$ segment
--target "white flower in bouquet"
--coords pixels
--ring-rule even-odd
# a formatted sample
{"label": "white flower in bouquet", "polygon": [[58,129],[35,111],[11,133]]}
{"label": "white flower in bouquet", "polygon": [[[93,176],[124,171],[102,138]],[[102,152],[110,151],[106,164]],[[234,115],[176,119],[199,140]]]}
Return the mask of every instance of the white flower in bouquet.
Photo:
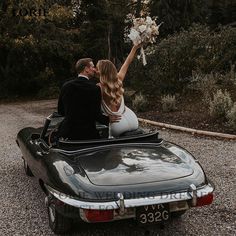
{"label": "white flower in bouquet", "polygon": [[[133,18],[133,27],[132,27],[128,36],[132,41],[134,45],[137,45],[141,43],[145,44],[152,43],[152,44],[157,41],[155,39],[159,34],[159,28],[163,22],[161,24],[157,25],[155,21],[151,17],[147,16],[146,18]],[[141,47],[141,52],[143,60],[143,64],[145,65],[147,64],[145,55],[143,47]]]}
{"label": "white flower in bouquet", "polygon": [[130,34],[129,33],[129,38],[132,40],[135,45],[137,45],[141,43],[142,42],[141,39],[140,35],[138,31],[136,29],[132,28]]}

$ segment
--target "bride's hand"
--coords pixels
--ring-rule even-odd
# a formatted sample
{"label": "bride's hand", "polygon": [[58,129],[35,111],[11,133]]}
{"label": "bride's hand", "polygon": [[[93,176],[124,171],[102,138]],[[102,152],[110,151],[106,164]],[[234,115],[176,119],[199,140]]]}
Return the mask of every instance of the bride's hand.
{"label": "bride's hand", "polygon": [[140,48],[145,44],[142,43],[140,43],[136,45],[133,45],[133,47],[136,51],[139,47]]}
{"label": "bride's hand", "polygon": [[120,121],[121,120],[121,116],[119,115],[109,115],[109,119],[110,123],[115,123]]}

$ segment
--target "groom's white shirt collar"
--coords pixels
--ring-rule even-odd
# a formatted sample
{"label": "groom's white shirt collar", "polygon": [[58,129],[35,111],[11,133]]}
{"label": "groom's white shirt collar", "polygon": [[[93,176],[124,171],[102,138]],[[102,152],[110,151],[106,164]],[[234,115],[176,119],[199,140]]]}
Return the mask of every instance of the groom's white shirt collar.
{"label": "groom's white shirt collar", "polygon": [[83,77],[87,79],[88,80],[90,79],[86,76],[81,74],[78,74],[78,77]]}

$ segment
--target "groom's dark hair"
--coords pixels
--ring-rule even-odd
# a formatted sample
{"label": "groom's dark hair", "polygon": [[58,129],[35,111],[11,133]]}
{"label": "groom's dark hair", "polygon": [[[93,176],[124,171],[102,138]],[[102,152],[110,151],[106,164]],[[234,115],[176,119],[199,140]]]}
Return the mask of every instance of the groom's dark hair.
{"label": "groom's dark hair", "polygon": [[76,71],[78,74],[82,72],[85,68],[86,66],[90,66],[90,62],[94,61],[90,58],[81,58],[83,59],[79,59],[76,64],[75,67]]}

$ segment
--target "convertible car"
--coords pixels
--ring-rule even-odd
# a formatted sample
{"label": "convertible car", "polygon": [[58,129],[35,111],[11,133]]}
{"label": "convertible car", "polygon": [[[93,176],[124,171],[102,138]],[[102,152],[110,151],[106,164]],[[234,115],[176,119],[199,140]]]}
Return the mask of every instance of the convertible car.
{"label": "convertible car", "polygon": [[135,131],[125,133],[117,138],[108,138],[108,127],[101,125],[96,125],[102,139],[75,141],[56,139],[55,130],[63,118],[54,113],[46,119],[44,127],[38,128],[27,127],[19,131],[16,141],[22,152],[25,172],[28,176],[35,176],[46,196],[45,201],[48,212],[49,224],[52,230],[58,234],[67,233],[70,229],[73,221],[82,221],[90,223],[101,222],[107,222],[132,218],[140,225],[159,223],[183,214],[190,208],[212,204],[214,187],[207,177],[198,161],[187,151],[182,147],[159,138],[158,132],[139,129]]}

